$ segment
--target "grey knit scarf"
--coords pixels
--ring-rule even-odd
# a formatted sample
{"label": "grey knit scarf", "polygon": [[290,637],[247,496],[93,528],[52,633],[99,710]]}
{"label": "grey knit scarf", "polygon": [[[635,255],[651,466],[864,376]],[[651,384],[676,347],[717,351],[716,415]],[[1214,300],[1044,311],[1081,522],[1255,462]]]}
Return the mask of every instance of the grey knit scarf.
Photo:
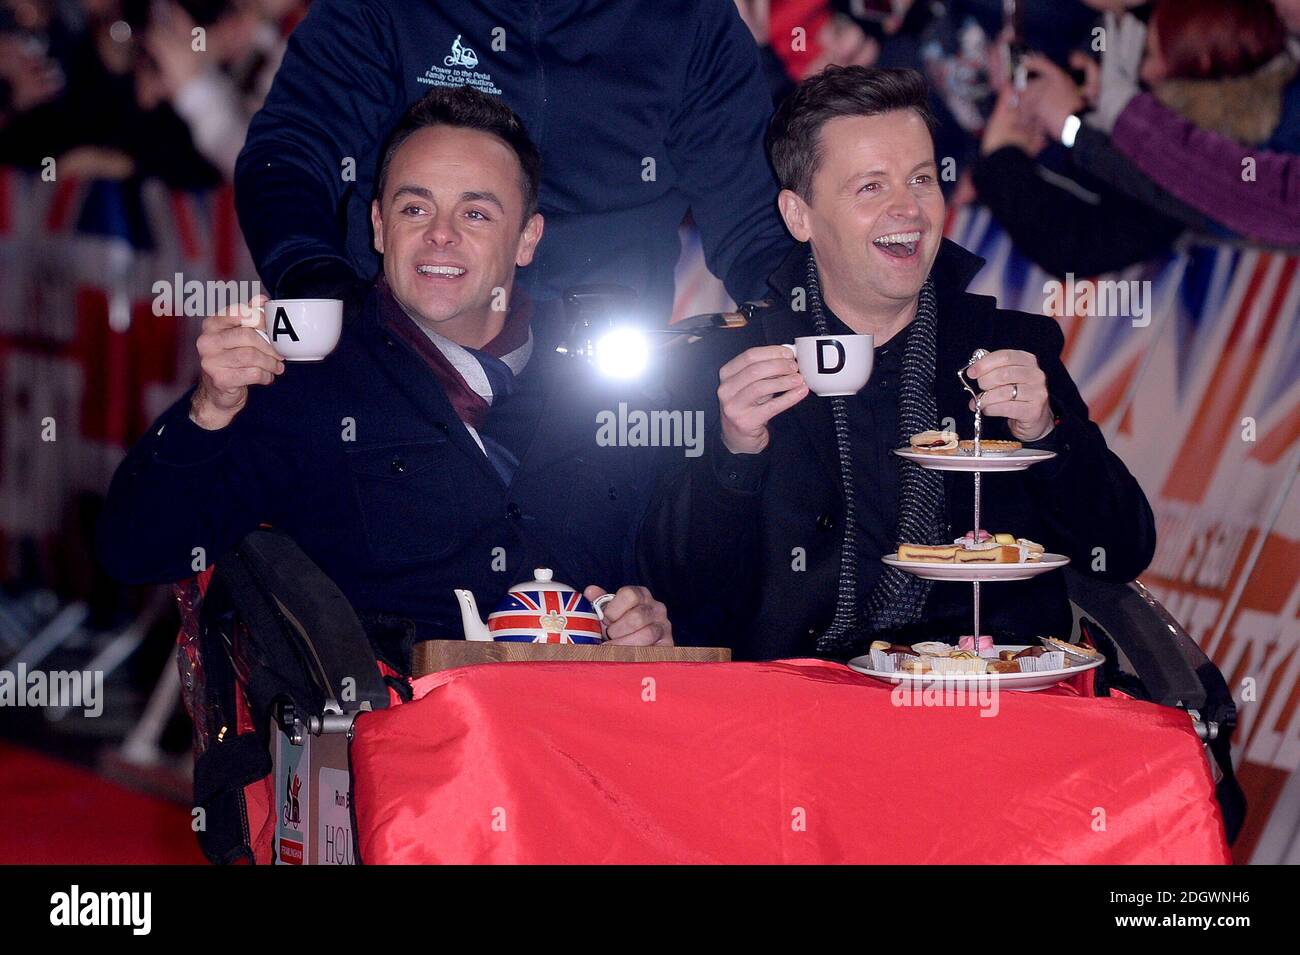
{"label": "grey knit scarf", "polygon": [[[834,615],[829,629],[817,639],[817,653],[835,656],[863,648],[869,635],[898,628],[919,620],[930,590],[931,582],[887,566],[859,608],[857,520],[855,512],[855,486],[850,448],[846,397],[831,398],[844,506],[844,530]],[[920,292],[917,311],[903,353],[899,405],[898,446],[906,446],[912,434],[937,427],[939,414],[934,394],[937,310],[932,280],[927,279]],[[898,542],[943,544],[951,537],[944,506],[944,487],[941,473],[899,458],[900,478]],[[808,298],[818,336],[828,334],[816,264],[810,251],[807,261]]]}

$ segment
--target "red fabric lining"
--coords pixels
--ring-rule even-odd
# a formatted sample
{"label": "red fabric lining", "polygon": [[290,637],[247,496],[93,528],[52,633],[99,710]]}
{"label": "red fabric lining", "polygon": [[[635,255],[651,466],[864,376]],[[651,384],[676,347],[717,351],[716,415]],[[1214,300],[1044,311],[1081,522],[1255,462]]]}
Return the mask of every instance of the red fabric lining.
{"label": "red fabric lining", "polygon": [[414,703],[360,717],[352,747],[354,794],[362,859],[369,863],[1166,863],[1229,863],[1230,859],[1204,750],[1185,712],[1125,698],[1086,698],[1092,683],[1036,693],[1001,692],[995,717],[983,717],[978,706],[899,705],[891,688],[833,663],[796,660],[772,663],[716,664],[518,663],[447,670],[414,681]]}

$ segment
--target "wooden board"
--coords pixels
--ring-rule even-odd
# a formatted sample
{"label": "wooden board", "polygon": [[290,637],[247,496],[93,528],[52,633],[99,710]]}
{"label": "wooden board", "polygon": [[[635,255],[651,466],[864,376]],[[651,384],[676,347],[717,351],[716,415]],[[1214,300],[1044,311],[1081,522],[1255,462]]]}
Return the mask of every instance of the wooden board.
{"label": "wooden board", "polygon": [[503,642],[453,640],[432,640],[416,644],[413,651],[412,674],[417,677],[451,668],[486,663],[532,661],[673,662],[730,662],[732,652],[726,648],[698,647],[664,647],[642,646],[538,644]]}

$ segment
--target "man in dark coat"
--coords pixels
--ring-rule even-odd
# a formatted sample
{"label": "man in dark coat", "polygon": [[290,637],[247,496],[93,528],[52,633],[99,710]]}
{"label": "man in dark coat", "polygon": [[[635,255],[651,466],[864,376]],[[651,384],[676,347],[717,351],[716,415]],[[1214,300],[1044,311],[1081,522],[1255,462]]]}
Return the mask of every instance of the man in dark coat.
{"label": "man in dark coat", "polygon": [[601,415],[638,396],[601,379],[584,361],[557,354],[553,329],[532,321],[531,305],[513,286],[514,269],[529,262],[544,230],[536,207],[540,156],[515,115],[498,100],[470,88],[432,91],[401,122],[382,165],[380,198],[372,206],[376,250],[383,255],[384,273],[346,320],[338,348],[322,362],[286,365],[257,332],[260,310],[241,307],[207,319],[198,342],[203,380],[160,418],[119,467],[111,486],[99,535],[99,552],[110,573],[127,583],[164,582],[187,578],[264,522],[284,531],[335,581],[366,623],[379,657],[400,672],[409,672],[411,642],[463,634],[455,587],[473,591],[483,613],[492,609],[512,584],[533,579],[533,568],[552,568],[555,579],[586,589],[589,600],[620,587],[605,610],[609,638],[628,644],[672,643],[664,607],[631,581],[631,537],[663,450],[602,441]]}
{"label": "man in dark coat", "polygon": [[[974,403],[956,376],[979,348],[990,353],[968,369],[980,392],[985,438],[1009,439],[1057,453],[1055,458],[1020,472],[984,475],[982,529],[1027,538],[1069,558],[1078,570],[1125,582],[1146,568],[1154,553],[1154,520],[1139,485],[1106,445],[1060,358],[1064,336],[1050,318],[997,309],[995,300],[964,291],[983,261],[940,237],[944,218],[921,76],[913,71],[832,67],[803,83],[776,113],[768,144],[782,186],[779,209],[799,245],[772,277],[773,304],[742,330],[718,330],[695,345],[695,377],[719,382],[706,453],[664,479],[642,529],[640,554],[647,580],[675,617],[678,641],[728,644],[742,660],[859,653],[875,638],[904,642],[969,635],[972,627],[971,584],[929,582],[884,566],[880,558],[904,543],[942,546],[973,530],[973,475],[923,469],[892,453],[917,432],[946,426],[972,436]],[[1071,617],[1061,573],[1047,573],[1025,581],[983,586],[983,631],[999,642],[1029,642],[1038,635],[1069,636]],[[813,396],[784,343],[822,334],[873,334],[875,369],[867,386],[847,399]]]}
{"label": "man in dark coat", "polygon": [[575,284],[614,283],[635,289],[650,320],[666,323],[673,300],[673,273],[681,250],[678,229],[688,208],[700,232],[707,263],[738,301],[755,297],[790,244],[770,200],[776,185],[763,154],[762,135],[772,107],[756,47],[731,0],[548,0],[542,4],[490,0],[317,0],[293,35],[264,107],[253,119],[234,177],[240,224],[263,282],[277,296],[338,296],[379,269],[369,241],[369,204],[383,138],[405,108],[433,87],[469,85],[501,100],[519,115],[548,159],[539,198],[549,239],[517,280],[536,302],[557,297]]}

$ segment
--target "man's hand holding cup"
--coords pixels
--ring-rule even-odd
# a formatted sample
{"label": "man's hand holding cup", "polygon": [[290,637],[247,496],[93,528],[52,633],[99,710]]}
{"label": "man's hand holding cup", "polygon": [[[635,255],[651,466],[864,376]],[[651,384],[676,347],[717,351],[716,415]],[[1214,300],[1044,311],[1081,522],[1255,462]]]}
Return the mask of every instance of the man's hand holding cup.
{"label": "man's hand holding cup", "polygon": [[324,360],[338,344],[342,329],[344,302],[336,299],[282,299],[271,301],[259,294],[246,305],[238,305],[205,319],[197,345],[201,357],[202,381],[192,401],[190,419],[210,431],[226,427],[246,404],[249,385],[270,385],[284,370],[284,362],[316,362]]}
{"label": "man's hand holding cup", "polygon": [[769,442],[768,421],[798,403],[811,392],[800,373],[797,362],[787,347],[780,344],[750,348],[723,365],[719,372],[720,384],[717,392],[720,406],[723,445],[734,454],[756,454],[762,452]]}
{"label": "man's hand holding cup", "polygon": [[196,347],[201,359],[201,380],[191,402],[190,419],[206,430],[218,430],[227,426],[246,404],[249,385],[269,385],[284,371],[285,363],[265,336],[263,310],[267,297],[258,294],[247,305],[236,305],[204,319]]}
{"label": "man's hand holding cup", "polygon": [[754,347],[742,353],[721,368],[718,392],[724,446],[734,454],[758,454],[766,448],[769,441],[768,422],[812,393],[825,397],[853,395],[862,389],[870,378],[874,363],[874,336],[866,334],[800,336],[791,344]]}

